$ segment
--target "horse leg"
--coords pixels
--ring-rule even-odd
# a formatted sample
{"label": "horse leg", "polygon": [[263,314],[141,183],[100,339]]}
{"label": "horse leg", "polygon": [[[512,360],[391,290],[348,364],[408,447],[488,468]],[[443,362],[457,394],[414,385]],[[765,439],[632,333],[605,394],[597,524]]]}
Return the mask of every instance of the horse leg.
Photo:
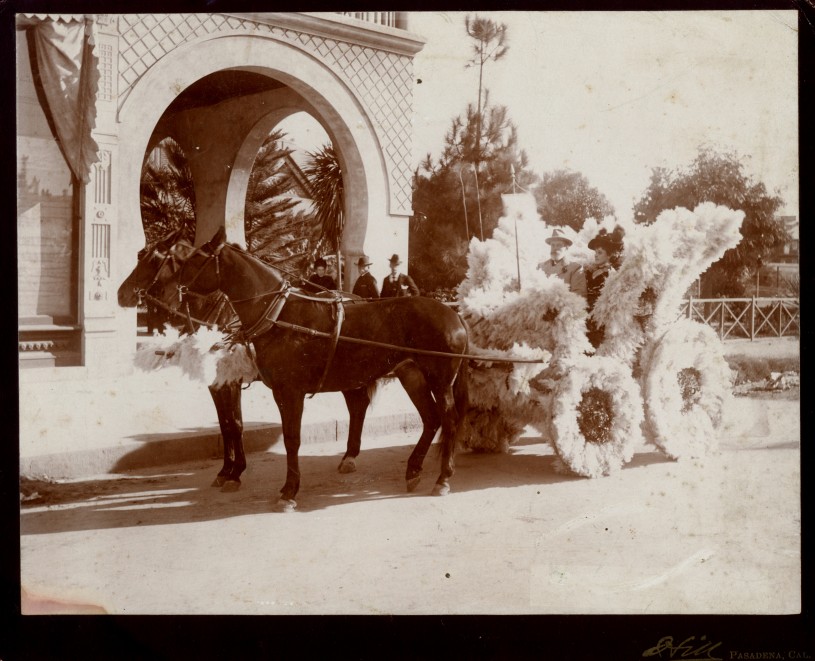
{"label": "horse leg", "polygon": [[340,473],[350,473],[356,471],[355,459],[360,454],[361,440],[361,435],[366,414],[370,402],[370,398],[367,386],[351,390],[343,391],[350,417],[346,452],[337,468]]}
{"label": "horse leg", "polygon": [[240,477],[246,467],[246,461],[242,435],[243,429],[241,405],[241,382],[232,382],[216,388],[210,387],[210,391],[216,404],[222,436],[224,440],[224,465],[212,485],[221,487],[222,491],[229,492],[238,490],[241,482]]}
{"label": "horse leg", "polygon": [[461,423],[466,413],[469,398],[468,391],[468,383],[469,377],[467,360],[461,360],[452,378],[443,380],[443,386],[434,388],[434,394],[439,403],[442,418],[441,423],[442,429],[441,440],[442,458],[440,475],[433,489],[433,495],[439,496],[448,494],[450,490],[449,480],[454,472],[454,457]]}
{"label": "horse leg", "polygon": [[420,415],[423,425],[422,434],[408,460],[405,478],[408,493],[414,491],[420,482],[423,462],[439,426],[437,407],[427,382],[421,370],[412,361],[398,366],[394,371]]}
{"label": "horse leg", "polygon": [[450,490],[449,480],[454,472],[454,453],[456,438],[456,431],[459,420],[454,398],[452,384],[444,389],[439,398],[441,413],[441,448],[442,454],[440,475],[433,488],[432,495],[437,496],[447,495]]}
{"label": "horse leg", "polygon": [[211,396],[217,412],[224,447],[223,450],[223,466],[210,486],[217,487],[222,487],[231,471],[233,456],[231,445],[232,441],[232,436],[228,433],[226,420],[228,416],[222,395],[225,387],[221,386],[217,387],[209,385],[208,389]]}
{"label": "horse leg", "polygon": [[301,422],[304,404],[304,393],[287,393],[279,394],[277,390],[272,390],[280,411],[287,459],[287,476],[275,509],[282,512],[293,512],[296,507],[295,497],[299,489],[300,482],[299,457]]}

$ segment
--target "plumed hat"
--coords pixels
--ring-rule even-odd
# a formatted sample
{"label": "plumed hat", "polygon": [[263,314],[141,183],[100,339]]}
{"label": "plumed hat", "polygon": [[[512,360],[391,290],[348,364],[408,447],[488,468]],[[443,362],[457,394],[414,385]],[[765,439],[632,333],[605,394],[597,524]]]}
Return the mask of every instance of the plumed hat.
{"label": "plumed hat", "polygon": [[610,255],[620,252],[623,248],[624,229],[619,226],[615,226],[614,230],[610,234],[603,227],[597,234],[588,244],[588,249],[595,250],[598,248],[602,248]]}

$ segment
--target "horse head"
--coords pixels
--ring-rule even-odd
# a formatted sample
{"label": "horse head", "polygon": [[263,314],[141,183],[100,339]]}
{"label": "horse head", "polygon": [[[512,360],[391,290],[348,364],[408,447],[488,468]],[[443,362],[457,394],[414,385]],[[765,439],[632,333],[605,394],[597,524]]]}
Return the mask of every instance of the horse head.
{"label": "horse head", "polygon": [[172,277],[179,267],[173,250],[178,243],[181,230],[174,230],[161,239],[147,246],[139,252],[137,264],[120,286],[117,294],[119,305],[123,307],[135,307],[140,304],[145,294],[154,295],[164,281]]}
{"label": "horse head", "polygon": [[214,237],[208,242],[197,248],[185,241],[178,241],[169,250],[176,268],[169,273],[169,277],[162,278],[159,284],[157,297],[174,309],[178,308],[184,300],[184,295],[188,290],[204,296],[217,292],[221,287],[219,260],[220,254],[226,244],[224,228],[219,228]]}

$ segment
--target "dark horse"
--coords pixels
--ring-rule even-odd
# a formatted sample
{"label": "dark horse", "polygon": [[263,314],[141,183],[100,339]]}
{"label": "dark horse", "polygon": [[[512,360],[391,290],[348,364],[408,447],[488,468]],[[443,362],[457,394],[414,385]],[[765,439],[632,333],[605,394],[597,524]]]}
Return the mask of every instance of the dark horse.
{"label": "dark horse", "polygon": [[[179,265],[171,249],[178,240],[180,232],[176,230],[140,251],[137,265],[120,286],[118,292],[118,304],[123,307],[135,307],[142,302],[153,308],[156,316],[155,324],[160,327],[165,321],[183,333],[193,333],[202,325],[227,330],[233,330],[240,327],[240,321],[226,295],[219,291],[206,296],[192,295],[186,297],[181,309],[172,309],[165,303],[155,297],[158,288],[179,269]],[[211,485],[226,491],[235,491],[241,486],[240,478],[247,465],[243,441],[243,423],[241,405],[241,394],[243,382],[238,380],[208,387],[217,412],[224,448],[223,466]],[[355,460],[359,453],[361,427],[355,439],[353,430],[349,432],[347,451],[338,468],[339,472],[348,473],[356,471]],[[317,295],[326,296],[327,291]],[[369,396],[373,395],[373,387]]]}
{"label": "dark horse", "polygon": [[182,264],[175,277],[167,281],[160,299],[177,304],[191,291],[203,296],[220,290],[228,296],[241,321],[245,341],[252,343],[261,380],[270,388],[280,410],[287,457],[287,475],[278,506],[285,511],[293,510],[300,482],[298,454],[304,398],[308,393],[342,391],[350,411],[349,452],[359,452],[359,440],[369,402],[368,385],[391,372],[396,373],[422,418],[423,432],[409,459],[406,472],[407,491],[413,491],[419,483],[423,462],[437,431],[441,428],[441,472],[433,491],[437,496],[449,493],[449,479],[453,473],[457,428],[467,409],[467,366],[468,332],[465,324],[454,311],[438,301],[420,297],[393,298],[369,302],[319,299],[292,289],[279,272],[246,252],[225,243],[225,233],[222,227],[211,241],[196,249],[182,240],[171,251]]}
{"label": "dark horse", "polygon": [[[143,302],[154,308],[160,320],[165,320],[181,332],[193,333],[202,325],[227,329],[239,323],[236,315],[226,296],[221,291],[209,296],[188,297],[182,310],[172,311],[160,301],[154,298],[152,290],[173,274],[177,266],[169,249],[176,243],[179,233],[173,232],[163,239],[145,248],[139,255],[139,260],[135,268],[118,289],[118,304],[123,307],[135,307]],[[241,475],[247,466],[243,444],[243,424],[241,406],[242,381],[234,381],[208,388],[216,408],[224,446],[224,458],[222,467],[212,484],[226,491],[233,491],[239,488]]]}

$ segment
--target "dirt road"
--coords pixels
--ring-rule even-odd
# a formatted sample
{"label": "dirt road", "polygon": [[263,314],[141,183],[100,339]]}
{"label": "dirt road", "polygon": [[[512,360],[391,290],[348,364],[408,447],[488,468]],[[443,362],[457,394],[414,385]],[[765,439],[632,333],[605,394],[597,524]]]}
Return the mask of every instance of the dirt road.
{"label": "dirt road", "polygon": [[701,462],[670,462],[653,447],[642,447],[629,465],[612,477],[590,480],[557,473],[551,446],[530,434],[505,455],[460,453],[449,497],[429,497],[438,466],[432,452],[426,461],[424,481],[413,495],[404,492],[403,472],[414,439],[404,435],[364,440],[357,473],[342,476],[335,471],[343,449],[340,443],[304,445],[301,458],[302,483],[297,513],[280,515],[270,511],[286,472],[283,447],[252,456],[241,490],[227,494],[209,486],[219,466],[215,461],[173,466],[161,470],[61,484],[27,484],[28,494],[37,489],[40,497],[25,501],[21,513],[22,582],[25,612],[103,612],[123,614],[235,614],[718,613],[792,613],[800,610],[800,441],[799,402],[738,398],[718,455]]}

